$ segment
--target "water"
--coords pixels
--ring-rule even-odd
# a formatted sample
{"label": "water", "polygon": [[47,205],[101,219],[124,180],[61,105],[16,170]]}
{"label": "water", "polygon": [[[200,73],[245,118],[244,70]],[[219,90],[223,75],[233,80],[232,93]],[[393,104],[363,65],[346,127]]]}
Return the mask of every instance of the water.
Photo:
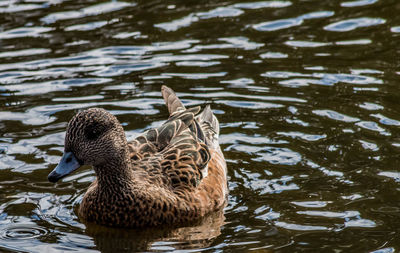
{"label": "water", "polygon": [[[135,1],[94,1],[38,0],[26,1],[5,0],[0,3],[0,249],[7,252],[47,252],[76,251],[80,252],[159,251],[187,250],[213,252],[229,251],[282,252],[394,252],[400,250],[400,223],[398,219],[400,212],[400,157],[399,74],[400,4],[395,0],[326,1],[308,0],[243,2],[237,1]],[[168,116],[159,92],[162,84],[172,87],[188,106],[210,103],[221,123],[221,142],[229,167],[229,200],[224,212],[208,217],[202,223],[172,231],[150,229],[143,231],[114,229],[81,224],[75,211],[95,174],[88,168],[83,168],[55,185],[47,181],[47,175],[61,158],[66,123],[78,110],[96,106],[103,107],[118,116],[130,138],[147,128],[159,125]]]}

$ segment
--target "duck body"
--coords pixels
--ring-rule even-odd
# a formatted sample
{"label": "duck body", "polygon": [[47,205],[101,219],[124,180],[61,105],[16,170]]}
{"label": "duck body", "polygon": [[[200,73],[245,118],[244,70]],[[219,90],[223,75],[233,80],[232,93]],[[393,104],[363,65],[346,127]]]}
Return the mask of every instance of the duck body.
{"label": "duck body", "polygon": [[47,176],[53,183],[83,165],[92,165],[97,177],[88,189],[84,196],[78,212],[79,217],[85,221],[115,227],[133,227],[156,226],[167,224],[176,225],[198,220],[208,213],[222,208],[226,200],[227,190],[226,163],[218,143],[219,123],[208,106],[200,113],[200,107],[186,109],[170,88],[163,86],[162,93],[170,114],[168,120],[158,128],[150,129],[130,142],[127,142],[122,126],[115,117],[103,109],[93,108],[81,112],[74,116],[68,124],[65,140],[65,151],[59,165]]}

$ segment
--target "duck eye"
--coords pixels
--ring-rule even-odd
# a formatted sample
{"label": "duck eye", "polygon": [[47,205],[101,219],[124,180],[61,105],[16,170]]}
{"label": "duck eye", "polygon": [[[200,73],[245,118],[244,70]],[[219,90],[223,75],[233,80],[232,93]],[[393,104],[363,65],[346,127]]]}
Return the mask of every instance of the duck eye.
{"label": "duck eye", "polygon": [[100,136],[101,132],[97,129],[91,127],[87,127],[84,132],[85,132],[85,135],[87,139],[92,140],[98,138]]}

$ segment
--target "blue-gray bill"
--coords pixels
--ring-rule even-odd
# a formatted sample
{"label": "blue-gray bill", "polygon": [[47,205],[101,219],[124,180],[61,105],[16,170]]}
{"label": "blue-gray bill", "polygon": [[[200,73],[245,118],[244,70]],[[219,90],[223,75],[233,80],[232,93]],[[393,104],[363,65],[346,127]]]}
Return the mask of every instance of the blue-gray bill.
{"label": "blue-gray bill", "polygon": [[72,152],[66,152],[62,157],[59,163],[53,171],[48,175],[48,179],[49,181],[54,183],[58,181],[58,180],[71,173],[75,170],[79,168],[81,165],[76,158]]}

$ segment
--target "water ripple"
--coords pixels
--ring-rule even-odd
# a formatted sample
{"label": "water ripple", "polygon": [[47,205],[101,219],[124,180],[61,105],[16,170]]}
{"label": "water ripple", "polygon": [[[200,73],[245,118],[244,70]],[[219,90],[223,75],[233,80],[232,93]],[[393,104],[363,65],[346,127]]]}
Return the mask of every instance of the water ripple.
{"label": "water ripple", "polygon": [[387,117],[381,114],[371,114],[372,117],[378,118],[380,123],[385,125],[396,126],[400,126],[400,122],[399,120],[395,120]]}
{"label": "water ripple", "polygon": [[273,59],[288,58],[288,54],[277,52],[266,52],[268,53],[264,53],[259,56],[263,59]]}
{"label": "water ripple", "polygon": [[311,208],[320,208],[325,207],[329,204],[333,202],[331,201],[292,201],[291,203],[297,206]]}
{"label": "water ripple", "polygon": [[16,112],[4,111],[0,111],[0,118],[6,119],[14,121],[21,121],[23,124],[28,125],[42,125],[50,123],[55,121],[55,118],[50,116],[44,115],[40,112],[38,112],[34,109],[30,109],[25,112]]}
{"label": "water ripple", "polygon": [[287,136],[294,138],[300,138],[306,141],[317,141],[325,138],[328,136],[325,134],[321,135],[311,134],[307,134],[299,132],[277,132],[278,135]]}
{"label": "water ripple", "polygon": [[376,250],[370,252],[372,253],[392,253],[396,252],[396,251],[394,247],[388,247],[387,248],[383,248]]}
{"label": "water ripple", "polygon": [[314,12],[302,15],[298,17],[294,18],[282,19],[273,21],[269,21],[253,25],[252,27],[256,30],[261,31],[273,31],[290,28],[296,26],[298,26],[302,24],[304,20],[310,19],[321,18],[329,17],[335,14],[331,11],[320,11],[318,12]]}
{"label": "water ripple", "polygon": [[[250,136],[243,134],[237,133],[233,133],[235,134],[225,135],[221,135],[220,139],[222,143],[227,144],[233,144],[244,143],[257,145],[266,144],[281,144],[288,143],[288,142],[281,140],[276,140],[268,138],[264,136],[254,135],[256,136]],[[232,146],[227,149],[229,150],[234,149],[239,151],[243,151],[247,153],[254,151],[255,152],[257,152],[262,148],[258,147],[252,147],[249,145],[238,145],[236,146]]]}
{"label": "water ripple", "polygon": [[346,122],[356,122],[360,120],[359,118],[348,116],[344,114],[342,114],[332,110],[313,110],[312,112],[317,115],[327,117],[334,120]]}
{"label": "water ripple", "polygon": [[233,17],[238,16],[244,13],[242,10],[231,7],[218,7],[218,8],[211,10],[207,12],[199,12],[195,14],[201,19],[219,18],[228,17]]}
{"label": "water ripple", "polygon": [[298,185],[292,182],[289,182],[294,178],[289,176],[284,176],[282,177],[277,179],[267,180],[252,178],[252,180],[245,182],[245,185],[255,191],[260,192],[258,193],[262,195],[265,194],[278,194],[282,192],[282,191],[295,190],[299,189]]}
{"label": "water ripple", "polygon": [[306,20],[307,19],[314,19],[330,17],[334,15],[335,13],[332,11],[316,11],[318,12],[313,12],[302,15],[298,18]]}
{"label": "water ripple", "polygon": [[44,4],[22,4],[24,3],[19,4],[14,0],[3,0],[3,3],[0,3],[0,13],[12,13],[25,11],[29,11],[37,9],[44,8],[48,5]]}
{"label": "water ripple", "polygon": [[13,39],[17,38],[34,37],[47,36],[43,33],[46,33],[53,30],[53,28],[47,27],[20,27],[22,28],[17,28],[0,32],[0,39]]}
{"label": "water ripple", "polygon": [[325,226],[310,225],[306,225],[296,224],[279,221],[280,222],[275,222],[274,224],[279,227],[290,230],[301,231],[320,231],[329,230],[329,228]]}
{"label": "water ripple", "polygon": [[293,4],[289,1],[261,1],[259,2],[240,3],[239,3],[232,5],[235,7],[243,9],[251,9],[270,8],[281,8],[286,7],[291,5]]}
{"label": "water ripple", "polygon": [[183,52],[187,53],[188,52],[192,53],[194,52],[198,52],[205,49],[226,49],[235,48],[247,50],[253,50],[261,47],[265,45],[262,43],[257,43],[249,41],[249,39],[245,37],[241,36],[240,37],[222,38],[217,39],[220,41],[227,42],[227,43],[214,44],[200,45],[196,45],[192,48],[184,50]]}
{"label": "water ripple", "polygon": [[355,7],[369,5],[376,3],[379,0],[355,0],[357,1],[342,2],[341,5],[343,7]]}
{"label": "water ripple", "polygon": [[256,30],[261,31],[273,31],[290,28],[292,27],[301,25],[303,23],[303,19],[297,18],[290,18],[288,19],[284,19],[272,21],[269,21],[253,25],[252,27]]}
{"label": "water ripple", "polygon": [[[289,87],[296,87],[307,86],[311,84],[320,85],[325,85],[330,86],[339,83],[343,83],[359,85],[378,84],[382,84],[384,80],[373,77],[363,75],[351,74],[342,74],[320,73],[304,74],[296,72],[280,71],[269,71],[260,75],[264,77],[286,79],[279,82],[281,85]],[[301,78],[295,78],[289,79],[289,77],[303,77]],[[302,78],[306,76],[308,78]],[[313,79],[317,77],[319,79]]]}
{"label": "water ripple", "polygon": [[32,49],[14,50],[15,51],[1,52],[0,54],[0,58],[9,58],[27,56],[38,55],[45,54],[51,52],[51,50],[50,49],[40,48],[32,48]]}
{"label": "water ripple", "polygon": [[368,228],[372,228],[377,227],[377,225],[374,221],[367,219],[357,219],[355,220],[350,220],[345,222],[345,227],[351,227]]}
{"label": "water ripple", "polygon": [[181,28],[190,26],[193,23],[198,21],[200,19],[194,14],[190,14],[190,15],[168,22],[161,23],[153,25],[156,26],[154,27],[160,28],[168,32],[175,31]]}
{"label": "water ripple", "polygon": [[69,26],[65,28],[65,31],[88,31],[96,29],[104,26],[108,24],[110,22],[104,21],[96,21],[98,22],[94,22],[83,24],[81,24]]}
{"label": "water ripple", "polygon": [[154,26],[162,29],[169,32],[175,31],[181,28],[190,26],[190,25],[203,19],[219,18],[228,17],[234,17],[242,15],[244,11],[240,9],[250,9],[273,8],[281,8],[286,7],[291,5],[292,3],[288,1],[259,1],[261,2],[239,3],[235,4],[231,6],[221,7],[205,12],[192,13],[186,16],[172,21],[155,24]]}
{"label": "water ripple", "polygon": [[142,34],[140,31],[135,31],[137,32],[121,32],[113,36],[113,38],[120,39],[135,38],[133,39],[142,38],[147,38],[147,36]]}
{"label": "water ripple", "polygon": [[192,13],[187,16],[183,17],[179,19],[168,22],[160,23],[154,25],[155,27],[160,28],[168,32],[175,31],[183,27],[185,27],[189,26],[193,23],[198,21],[202,19],[221,18],[226,17],[235,17],[240,15],[244,13],[245,12],[240,9],[234,8],[235,7],[231,7],[227,6],[229,7],[219,7],[215,9],[205,12]]}
{"label": "water ripple", "polygon": [[338,41],[334,43],[337,45],[347,46],[354,45],[367,45],[372,43],[372,40],[368,39],[356,39],[358,40],[354,40]]}
{"label": "water ripple", "polygon": [[390,135],[390,133],[388,132],[383,128],[379,126],[376,122],[370,121],[359,121],[361,122],[357,122],[356,125],[362,128],[373,131],[378,132],[384,135]]}
{"label": "water ripple", "polygon": [[[162,67],[176,61],[178,65],[195,66],[203,66],[220,64],[216,61],[212,62],[213,59],[224,59],[228,56],[213,54],[186,54],[182,55],[156,54],[149,59],[142,59],[142,55],[151,52],[170,50],[178,50],[190,47],[195,41],[186,40],[169,43],[157,43],[147,46],[124,46],[108,47],[91,50],[73,56],[8,64],[0,64],[0,70],[4,70],[0,75],[0,81],[4,84],[17,84],[40,78],[55,78],[59,79],[64,76],[77,76],[84,72],[90,73],[99,77],[111,77],[128,74],[132,72]],[[221,40],[229,41],[232,48],[241,47],[247,50],[258,46],[247,42],[245,39],[239,38],[222,38]],[[195,77],[190,77],[190,74],[183,74],[186,78],[191,78],[213,76],[219,76],[224,75],[223,72],[217,74],[209,73],[210,74],[203,73],[193,74]],[[10,90],[19,90],[23,93],[28,93],[22,88],[7,86],[6,88]],[[63,80],[55,80],[54,86],[49,86],[49,90],[57,90],[57,84]],[[174,74],[162,74],[163,79]],[[13,71],[13,69],[19,69],[19,71]],[[21,71],[21,69],[26,69],[26,71]],[[25,51],[20,54],[28,53]],[[6,57],[8,53],[4,53]],[[27,87],[31,86],[27,83]]]}
{"label": "water ripple", "polygon": [[127,64],[121,64],[108,66],[96,71],[92,72],[93,75],[100,77],[114,77],[124,75],[126,75],[132,72],[148,70],[165,66],[166,64],[161,62],[149,61],[144,61],[144,60],[137,63]]}
{"label": "water ripple", "polygon": [[26,225],[13,225],[15,226],[10,226],[6,228],[1,231],[1,237],[6,240],[31,240],[38,237],[45,236],[48,232],[45,228],[35,225],[29,227]]}
{"label": "water ripple", "polygon": [[196,80],[203,79],[207,79],[211,77],[221,77],[226,75],[228,73],[226,72],[218,72],[216,73],[164,73],[160,76],[169,77],[180,77],[184,79],[198,79]]}
{"label": "water ripple", "polygon": [[267,147],[258,151],[257,154],[258,157],[253,159],[255,161],[262,161],[267,162],[272,164],[291,165],[295,165],[299,163],[302,159],[302,155],[298,153],[291,150],[287,148]]}
{"label": "water ripple", "polygon": [[341,219],[353,218],[358,216],[361,214],[357,211],[349,211],[341,212],[323,211],[316,211],[312,210],[314,211],[298,211],[297,214],[302,214],[310,216],[320,216],[330,218],[343,218]]}
{"label": "water ripple", "polygon": [[49,14],[40,20],[46,23],[53,23],[61,20],[76,19],[89,16],[93,16],[106,13],[117,11],[124,8],[128,7],[132,7],[137,4],[115,1],[110,1],[112,2],[107,2],[90,6],[83,8],[78,11],[66,11],[54,13]]}
{"label": "water ripple", "polygon": [[376,175],[388,177],[394,179],[396,182],[400,182],[400,172],[399,172],[384,171],[380,172]]}
{"label": "water ripple", "polygon": [[364,149],[368,150],[377,151],[379,150],[379,148],[375,143],[369,142],[363,140],[359,140],[359,141]]}
{"label": "water ripple", "polygon": [[[111,79],[103,78],[72,78],[74,79],[57,80],[45,82],[35,83],[29,83],[25,82],[22,84],[4,85],[3,88],[9,91],[11,91],[16,95],[28,95],[45,94],[50,92],[59,91],[64,91],[71,90],[72,87],[83,87],[89,85],[106,83],[111,81]],[[9,79],[8,82],[0,77],[0,80],[4,80],[5,83],[9,83]]]}
{"label": "water ripple", "polygon": [[286,45],[294,47],[312,47],[310,48],[316,47],[320,47],[330,45],[330,43],[317,42],[303,41],[289,41],[285,42]]}
{"label": "water ripple", "polygon": [[[244,86],[248,87],[249,84],[253,84],[255,83],[253,79],[247,78],[238,78],[240,79],[228,80],[223,80],[219,83],[225,83],[232,84],[232,86],[237,87],[244,87]],[[267,88],[263,89],[266,91],[269,89]]]}
{"label": "water ripple", "polygon": [[215,103],[228,105],[232,107],[242,108],[255,109],[260,109],[275,108],[279,108],[284,107],[283,105],[271,103],[259,102],[244,101],[226,100],[221,100],[221,99],[215,102]]}
{"label": "water ripple", "polygon": [[391,32],[396,33],[400,33],[400,26],[396,26],[391,28]]}
{"label": "water ripple", "polygon": [[378,25],[386,23],[386,20],[381,18],[369,18],[366,17],[362,18],[358,18],[339,21],[328,25],[323,28],[328,31],[343,32],[351,31],[361,27],[366,27]]}

